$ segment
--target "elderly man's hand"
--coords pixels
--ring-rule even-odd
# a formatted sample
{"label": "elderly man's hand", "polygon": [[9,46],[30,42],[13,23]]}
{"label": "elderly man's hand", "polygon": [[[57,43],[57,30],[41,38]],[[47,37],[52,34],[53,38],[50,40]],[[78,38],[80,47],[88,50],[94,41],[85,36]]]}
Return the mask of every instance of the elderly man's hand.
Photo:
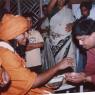
{"label": "elderly man's hand", "polygon": [[59,70],[67,69],[65,68],[72,67],[74,62],[72,58],[66,57],[68,58],[64,58],[58,65],[57,63]]}

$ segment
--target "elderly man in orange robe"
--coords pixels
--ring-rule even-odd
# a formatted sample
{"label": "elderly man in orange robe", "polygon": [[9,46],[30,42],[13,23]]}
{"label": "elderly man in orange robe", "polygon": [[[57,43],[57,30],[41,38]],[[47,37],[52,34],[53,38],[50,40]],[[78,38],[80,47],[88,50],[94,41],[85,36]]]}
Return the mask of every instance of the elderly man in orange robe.
{"label": "elderly man in orange robe", "polygon": [[34,72],[31,72],[27,69],[26,69],[24,65],[25,63],[24,59],[21,58],[16,52],[13,47],[9,44],[9,40],[15,39],[17,37],[21,36],[23,43],[23,45],[26,41],[25,37],[25,33],[28,29],[29,27],[29,23],[27,19],[21,16],[15,16],[11,14],[5,14],[2,19],[1,23],[0,24],[0,40],[1,38],[0,45],[0,61],[2,66],[3,66],[10,76],[11,83],[10,84],[7,90],[3,92],[3,90],[0,95],[43,95],[47,93],[49,91],[45,89],[43,89],[44,84],[45,84],[59,71],[67,68],[72,66],[73,60],[70,58],[65,58],[56,65],[47,71],[43,73],[38,75]]}

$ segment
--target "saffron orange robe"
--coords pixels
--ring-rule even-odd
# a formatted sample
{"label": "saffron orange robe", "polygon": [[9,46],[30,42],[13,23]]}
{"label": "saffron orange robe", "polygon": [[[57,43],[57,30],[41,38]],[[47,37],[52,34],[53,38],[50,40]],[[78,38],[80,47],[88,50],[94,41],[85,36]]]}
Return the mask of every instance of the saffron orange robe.
{"label": "saffron orange robe", "polygon": [[11,83],[7,91],[3,92],[2,91],[0,95],[43,95],[43,91],[45,95],[45,90],[43,89],[40,90],[40,88],[32,89],[31,89],[33,82],[35,82],[36,77],[37,77],[36,73],[32,72],[24,67],[25,62],[24,61],[21,57],[17,56],[19,55],[13,52],[8,49],[1,47],[0,48],[0,60],[2,60],[2,65],[9,74],[11,79]]}

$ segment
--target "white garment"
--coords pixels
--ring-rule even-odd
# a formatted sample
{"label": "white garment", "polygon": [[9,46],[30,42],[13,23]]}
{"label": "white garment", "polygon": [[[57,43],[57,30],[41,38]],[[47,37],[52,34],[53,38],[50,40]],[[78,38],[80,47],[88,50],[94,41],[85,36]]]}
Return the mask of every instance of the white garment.
{"label": "white garment", "polygon": [[[67,24],[70,23],[74,22],[74,18],[72,12],[72,10],[70,9],[66,6],[64,7],[57,13],[51,18],[50,23],[50,30],[55,33],[59,33],[60,34],[65,35],[72,34],[70,32],[66,32],[65,29]],[[63,33],[63,31],[64,31],[64,32]]]}
{"label": "white garment", "polygon": [[[74,19],[71,9],[70,9],[66,6],[64,7],[57,13],[51,18],[50,23],[50,30],[52,31],[50,31],[52,43],[53,46],[56,46],[60,40],[65,39],[67,36],[71,35],[71,32],[69,32],[65,31],[67,23],[68,24],[74,22]],[[64,45],[64,46],[57,55],[55,59],[56,63],[57,63],[61,60],[62,60],[64,55],[63,55],[66,50],[67,46],[71,43],[70,49],[68,55],[66,56],[74,58],[75,56],[75,50],[72,40],[72,36],[69,41],[68,41],[66,45]],[[52,33],[54,35],[58,34],[59,36],[58,37],[56,36],[55,35],[53,39]]]}
{"label": "white garment", "polygon": [[[26,67],[31,67],[38,66],[42,64],[41,59],[40,48],[38,48],[28,51],[26,51]],[[30,29],[29,34],[29,43],[38,43],[43,42],[43,39],[41,35],[38,31],[34,30],[31,31]]]}
{"label": "white garment", "polygon": [[0,43],[0,47],[3,47],[12,51],[13,53],[14,51],[13,47],[6,42],[2,41]]}
{"label": "white garment", "polygon": [[[72,4],[72,10],[74,15],[76,19],[79,19],[81,17],[80,4]],[[91,19],[95,20],[95,5],[92,5],[92,8],[90,12],[89,18],[93,18]]]}

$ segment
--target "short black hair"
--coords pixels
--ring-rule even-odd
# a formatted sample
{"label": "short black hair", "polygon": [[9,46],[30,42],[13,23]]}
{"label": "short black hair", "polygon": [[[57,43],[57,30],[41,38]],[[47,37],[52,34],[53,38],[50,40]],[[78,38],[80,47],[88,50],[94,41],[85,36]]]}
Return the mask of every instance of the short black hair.
{"label": "short black hair", "polygon": [[80,8],[81,9],[83,7],[85,7],[89,10],[91,10],[92,6],[92,2],[83,1],[82,3],[81,1]]}
{"label": "short black hair", "polygon": [[75,23],[75,24],[73,28],[73,33],[72,33],[76,38],[76,36],[87,35],[91,35],[94,31],[95,33],[95,21],[91,19],[86,19]]}
{"label": "short black hair", "polygon": [[94,31],[95,33],[95,21],[91,19],[84,19],[82,20],[77,20],[74,24],[72,31],[72,39],[76,46],[78,48],[82,51],[80,52],[85,52],[86,48],[85,50],[80,44],[79,46],[79,40],[76,39],[77,36],[87,35],[91,35]]}

